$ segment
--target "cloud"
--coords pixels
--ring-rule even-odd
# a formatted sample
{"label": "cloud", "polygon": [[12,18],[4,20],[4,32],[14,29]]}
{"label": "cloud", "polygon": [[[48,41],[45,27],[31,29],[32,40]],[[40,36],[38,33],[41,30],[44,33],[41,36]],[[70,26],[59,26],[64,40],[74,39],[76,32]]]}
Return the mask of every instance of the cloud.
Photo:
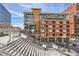
{"label": "cloud", "polygon": [[[42,9],[42,12],[52,12],[53,13],[53,12],[57,12],[58,13],[59,11],[63,11],[63,9],[65,8],[64,3],[61,4],[61,3],[21,3],[17,5],[21,6],[22,8],[24,8],[26,11],[30,11],[31,10],[31,8],[41,8]],[[60,7],[61,6],[61,8]],[[62,8],[62,9],[61,9]]]}
{"label": "cloud", "polygon": [[25,3],[27,4],[23,3],[19,3],[21,4],[17,4],[19,5],[26,8],[38,7],[41,7],[46,6],[42,3]]}
{"label": "cloud", "polygon": [[[50,12],[50,11],[53,12],[53,11],[55,8],[53,7],[53,3],[20,3],[20,4],[18,4],[21,7],[23,8],[24,11],[26,11],[26,12],[31,12],[32,10],[31,10],[32,8],[41,8],[41,12]],[[53,8],[52,8],[53,7]]]}
{"label": "cloud", "polygon": [[62,3],[57,4],[59,3],[55,4],[57,3],[15,3],[7,4],[9,3],[5,4],[6,3],[2,4],[7,8],[10,13],[11,13],[12,16],[11,20],[13,21],[11,21],[13,26],[18,26],[22,28],[23,28],[23,19],[24,21],[23,16],[23,12],[32,12],[31,8],[41,8],[42,9],[41,12],[45,12],[54,13],[58,12],[57,13],[62,11],[68,6],[70,5]]}

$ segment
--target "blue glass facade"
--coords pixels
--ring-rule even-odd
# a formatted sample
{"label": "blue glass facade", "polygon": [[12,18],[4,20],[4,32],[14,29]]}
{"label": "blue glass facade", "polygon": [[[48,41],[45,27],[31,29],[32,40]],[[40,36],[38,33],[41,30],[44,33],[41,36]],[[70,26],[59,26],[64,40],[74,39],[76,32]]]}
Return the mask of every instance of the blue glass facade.
{"label": "blue glass facade", "polygon": [[5,7],[1,4],[0,5],[0,24],[10,25],[11,23],[11,15]]}

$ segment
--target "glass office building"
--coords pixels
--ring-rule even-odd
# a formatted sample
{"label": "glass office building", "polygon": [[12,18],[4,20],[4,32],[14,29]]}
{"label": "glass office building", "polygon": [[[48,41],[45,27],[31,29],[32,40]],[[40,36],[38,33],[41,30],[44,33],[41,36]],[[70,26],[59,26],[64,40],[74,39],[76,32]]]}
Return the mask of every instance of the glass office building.
{"label": "glass office building", "polygon": [[11,15],[5,7],[1,4],[0,5],[0,24],[10,25],[11,23]]}

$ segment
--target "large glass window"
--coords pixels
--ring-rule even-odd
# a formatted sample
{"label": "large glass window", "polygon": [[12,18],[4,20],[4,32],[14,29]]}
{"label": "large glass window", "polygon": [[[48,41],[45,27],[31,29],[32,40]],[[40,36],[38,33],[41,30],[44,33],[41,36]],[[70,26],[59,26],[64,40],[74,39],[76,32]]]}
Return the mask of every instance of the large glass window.
{"label": "large glass window", "polygon": [[4,6],[0,4],[0,23],[10,25],[11,23],[11,15],[8,11]]}

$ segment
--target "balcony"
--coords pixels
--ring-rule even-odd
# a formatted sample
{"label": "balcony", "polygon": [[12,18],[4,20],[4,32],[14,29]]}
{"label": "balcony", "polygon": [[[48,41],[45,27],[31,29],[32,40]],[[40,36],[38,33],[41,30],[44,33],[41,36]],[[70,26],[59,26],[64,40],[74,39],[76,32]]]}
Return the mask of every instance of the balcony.
{"label": "balcony", "polygon": [[48,32],[54,32],[52,30],[48,30]]}
{"label": "balcony", "polygon": [[49,25],[48,28],[53,28],[53,26]]}

